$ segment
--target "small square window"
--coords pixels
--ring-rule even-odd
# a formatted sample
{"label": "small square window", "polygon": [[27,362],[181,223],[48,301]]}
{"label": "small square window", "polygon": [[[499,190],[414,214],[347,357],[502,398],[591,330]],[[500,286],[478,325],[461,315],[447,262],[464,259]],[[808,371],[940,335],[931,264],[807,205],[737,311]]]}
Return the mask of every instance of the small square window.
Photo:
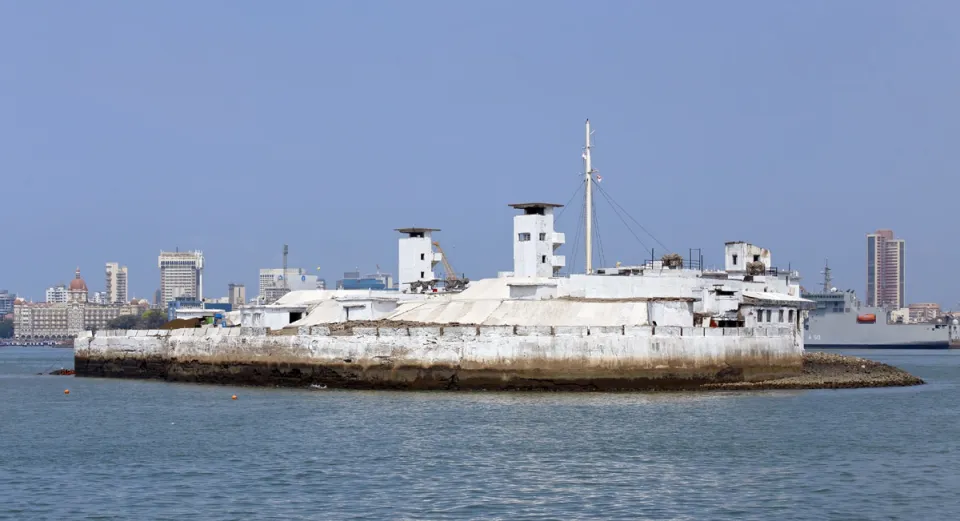
{"label": "small square window", "polygon": [[420,277],[422,280],[425,276],[425,273],[426,272],[422,271],[420,273]]}
{"label": "small square window", "polygon": [[789,322],[793,323],[794,319],[794,310],[790,309],[792,310],[789,310],[788,315]]}
{"label": "small square window", "polygon": [[778,313],[778,320],[779,322],[783,322],[784,320],[784,312],[781,308]]}
{"label": "small square window", "polygon": [[547,262],[547,257],[546,255],[542,255],[541,260],[542,263],[546,264]]}
{"label": "small square window", "polygon": [[420,259],[421,261],[425,260],[425,254],[423,253],[420,254]]}
{"label": "small square window", "polygon": [[772,322],[772,311],[770,310],[766,310],[766,322]]}
{"label": "small square window", "polygon": [[539,236],[539,240],[542,241],[546,241],[546,233],[540,233]]}
{"label": "small square window", "polygon": [[531,237],[531,233],[519,233],[518,235],[518,239],[521,243],[522,242],[530,241]]}
{"label": "small square window", "polygon": [[733,254],[732,257],[732,263],[733,265],[737,265],[738,263],[738,256],[737,254]]}
{"label": "small square window", "polygon": [[753,261],[755,262],[759,262],[760,260],[760,256],[758,255],[754,255],[753,257]]}

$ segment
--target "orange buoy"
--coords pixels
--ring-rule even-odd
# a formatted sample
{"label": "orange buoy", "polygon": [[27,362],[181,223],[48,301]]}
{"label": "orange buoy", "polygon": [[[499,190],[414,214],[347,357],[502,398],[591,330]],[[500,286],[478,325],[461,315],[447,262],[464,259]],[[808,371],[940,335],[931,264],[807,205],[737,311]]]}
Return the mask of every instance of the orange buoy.
{"label": "orange buoy", "polygon": [[231,400],[237,400],[237,395],[233,394],[231,398],[233,399]]}
{"label": "orange buoy", "polygon": [[64,394],[66,395],[70,394],[70,393],[69,389],[65,389],[67,390],[64,390]]}

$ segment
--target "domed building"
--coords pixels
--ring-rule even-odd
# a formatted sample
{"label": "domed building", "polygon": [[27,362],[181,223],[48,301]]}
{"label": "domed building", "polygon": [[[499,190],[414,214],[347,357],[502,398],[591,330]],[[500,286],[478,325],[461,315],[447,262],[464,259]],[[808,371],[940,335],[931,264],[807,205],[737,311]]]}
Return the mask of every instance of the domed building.
{"label": "domed building", "polygon": [[67,286],[68,296],[65,302],[41,303],[14,302],[14,338],[32,340],[41,339],[67,339],[75,336],[82,331],[104,329],[111,320],[122,315],[140,315],[144,311],[140,306],[127,304],[105,304],[90,302],[88,287],[78,267],[75,272],[75,276]]}

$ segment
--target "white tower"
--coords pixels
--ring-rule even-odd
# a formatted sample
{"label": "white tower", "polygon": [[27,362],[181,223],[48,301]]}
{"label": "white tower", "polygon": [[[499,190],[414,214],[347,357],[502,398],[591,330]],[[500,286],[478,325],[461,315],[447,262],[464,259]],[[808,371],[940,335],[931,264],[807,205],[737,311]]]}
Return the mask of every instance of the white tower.
{"label": "white tower", "polygon": [[432,233],[441,230],[425,228],[403,228],[395,230],[406,235],[399,239],[398,280],[400,291],[408,291],[412,282],[422,281],[426,282],[436,280],[433,270],[434,266],[442,260],[442,254],[433,251]]}
{"label": "white tower", "polygon": [[558,275],[561,268],[565,266],[565,257],[555,255],[555,251],[565,242],[565,235],[554,231],[554,209],[563,205],[548,203],[523,203],[509,205],[524,212],[514,217],[514,277],[554,277]]}

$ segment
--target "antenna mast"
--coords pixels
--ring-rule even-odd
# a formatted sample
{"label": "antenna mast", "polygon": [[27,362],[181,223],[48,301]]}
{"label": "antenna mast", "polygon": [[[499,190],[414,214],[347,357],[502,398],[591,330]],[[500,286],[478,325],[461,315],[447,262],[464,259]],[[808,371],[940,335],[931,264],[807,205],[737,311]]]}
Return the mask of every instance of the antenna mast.
{"label": "antenna mast", "polygon": [[828,264],[828,260],[825,260],[825,266],[822,272],[824,277],[823,282],[823,293],[829,293],[831,289],[832,285],[831,269]]}
{"label": "antenna mast", "polygon": [[284,244],[283,247],[282,277],[283,279],[284,289],[288,289],[287,273],[288,261],[287,263],[288,257],[288,245]]}
{"label": "antenna mast", "polygon": [[583,156],[585,164],[585,208],[586,222],[585,226],[586,238],[585,244],[586,248],[586,274],[592,274],[592,189],[592,175],[594,171],[592,167],[591,156],[591,135],[589,118],[585,125],[585,146]]}

